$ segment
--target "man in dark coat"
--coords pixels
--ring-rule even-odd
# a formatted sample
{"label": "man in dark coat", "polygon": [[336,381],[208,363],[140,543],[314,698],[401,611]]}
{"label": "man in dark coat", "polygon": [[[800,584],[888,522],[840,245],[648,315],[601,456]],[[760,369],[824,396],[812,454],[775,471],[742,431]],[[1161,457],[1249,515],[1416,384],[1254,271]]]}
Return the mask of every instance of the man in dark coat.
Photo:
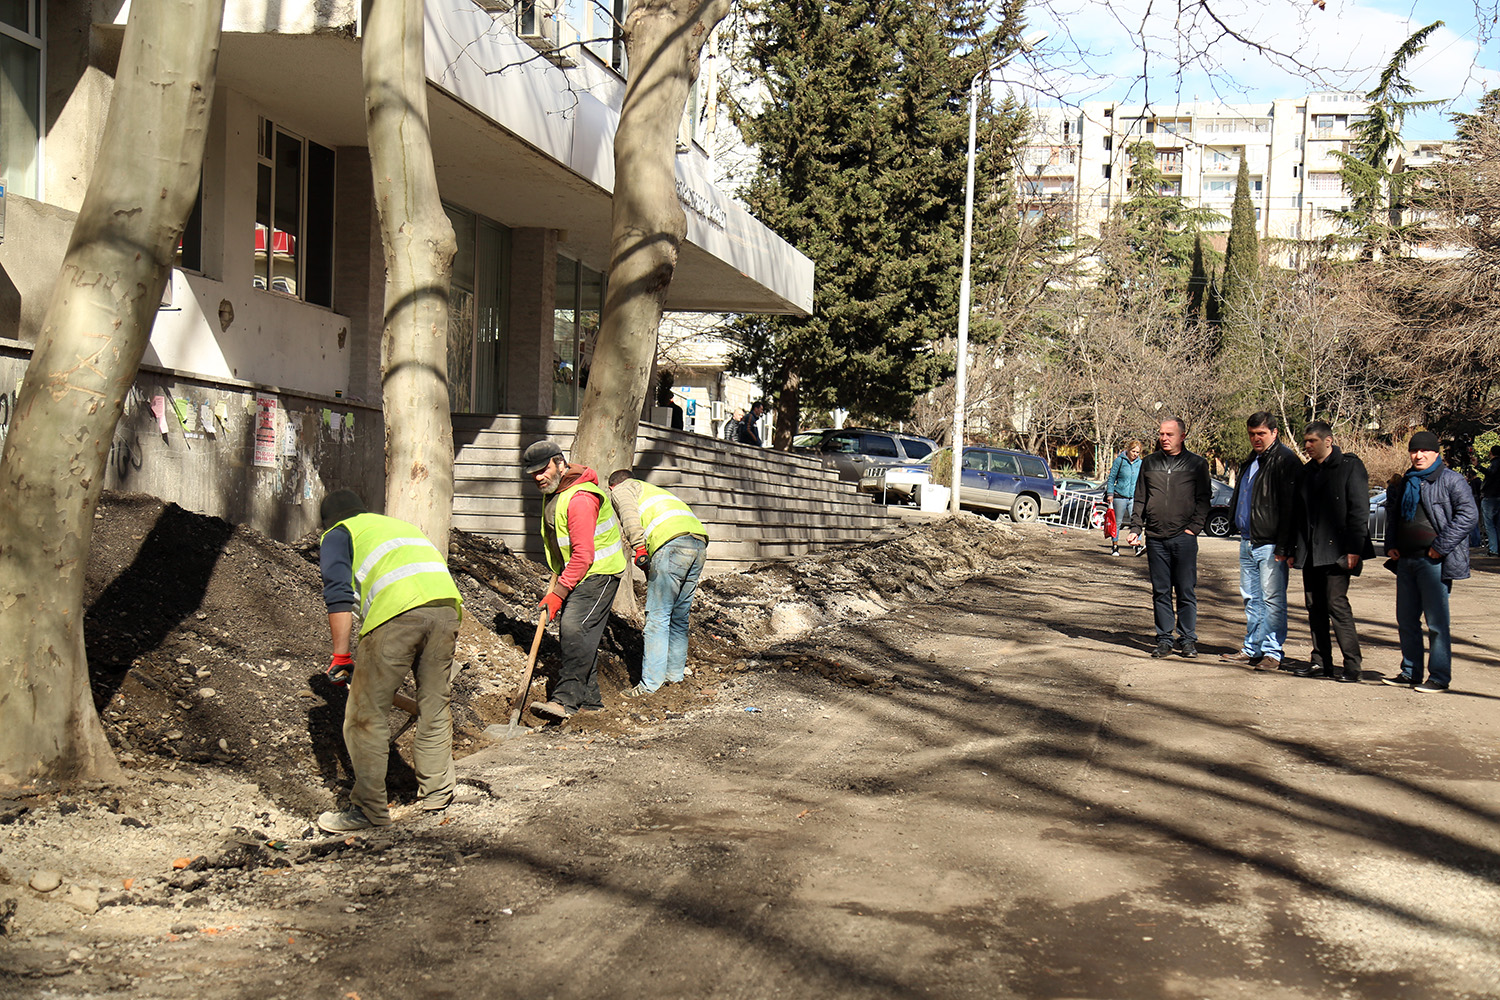
{"label": "man in dark coat", "polygon": [[1282,667],[1287,629],[1288,560],[1295,535],[1290,510],[1301,464],[1294,452],[1279,440],[1278,418],[1266,410],[1249,415],[1245,424],[1252,451],[1243,463],[1230,507],[1240,539],[1240,590],[1246,617],[1246,635],[1239,651],[1221,654],[1221,660],[1267,669]]}
{"label": "man in dark coat", "polygon": [[[1309,664],[1291,672],[1300,677],[1326,676],[1341,682],[1358,683],[1362,664],[1360,646],[1348,593],[1351,578],[1361,573],[1363,561],[1375,554],[1369,538],[1368,472],[1358,456],[1344,453],[1335,444],[1331,425],[1317,420],[1304,428],[1303,445],[1310,460],[1303,470],[1295,490],[1291,520],[1295,527],[1295,552],[1288,564],[1301,570],[1313,648]],[[1342,656],[1342,670],[1334,666],[1330,625]]]}
{"label": "man in dark coat", "polygon": [[[1419,693],[1446,693],[1451,681],[1451,648],[1449,602],[1453,581],[1470,577],[1469,534],[1479,514],[1470,487],[1462,475],[1446,466],[1439,454],[1439,439],[1430,431],[1418,431],[1409,441],[1410,469],[1391,480],[1386,493],[1387,527],[1384,550],[1394,563],[1397,576],[1396,614],[1402,657],[1400,674],[1382,679],[1387,685],[1412,687]],[[1428,642],[1424,682],[1424,618]]]}

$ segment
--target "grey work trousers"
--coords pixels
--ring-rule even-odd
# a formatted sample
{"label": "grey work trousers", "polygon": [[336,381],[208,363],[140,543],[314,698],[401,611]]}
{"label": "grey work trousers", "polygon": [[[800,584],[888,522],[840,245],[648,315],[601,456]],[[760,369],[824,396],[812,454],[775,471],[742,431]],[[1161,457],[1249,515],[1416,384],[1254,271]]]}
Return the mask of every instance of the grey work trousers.
{"label": "grey work trousers", "polygon": [[456,783],[452,752],[451,673],[459,622],[457,611],[449,604],[431,604],[409,610],[388,620],[360,638],[356,666],[350,682],[343,731],[355,778],[349,801],[375,825],[390,824],[386,787],[390,734],[388,719],[394,695],[407,675],[415,669],[419,712],[413,743],[413,766],[422,803],[439,807],[451,799]]}

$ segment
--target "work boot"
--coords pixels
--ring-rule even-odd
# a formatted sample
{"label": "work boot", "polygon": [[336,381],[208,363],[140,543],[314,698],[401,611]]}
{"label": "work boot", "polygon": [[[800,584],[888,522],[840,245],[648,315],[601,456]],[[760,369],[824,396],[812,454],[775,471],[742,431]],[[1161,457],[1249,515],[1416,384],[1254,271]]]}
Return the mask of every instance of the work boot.
{"label": "work boot", "polygon": [[550,701],[531,705],[529,709],[532,713],[550,721],[559,722],[566,720],[574,714],[574,710],[567,707],[555,701]]}

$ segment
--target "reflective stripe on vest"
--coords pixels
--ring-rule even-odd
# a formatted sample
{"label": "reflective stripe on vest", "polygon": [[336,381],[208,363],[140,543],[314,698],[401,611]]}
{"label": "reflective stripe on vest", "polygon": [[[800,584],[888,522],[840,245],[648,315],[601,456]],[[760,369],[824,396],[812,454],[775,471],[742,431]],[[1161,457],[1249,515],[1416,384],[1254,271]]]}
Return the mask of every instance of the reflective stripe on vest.
{"label": "reflective stripe on vest", "polygon": [[353,546],[353,585],[359,599],[363,633],[406,611],[439,600],[452,600],[461,616],[462,599],[438,551],[413,525],[395,518],[372,514],[359,514],[339,522],[350,534]]}
{"label": "reflective stripe on vest", "polygon": [[645,542],[648,552],[654,555],[658,548],[673,538],[686,534],[696,534],[708,538],[704,524],[692,512],[688,505],[665,489],[643,482],[640,489],[641,497],[639,508]]}
{"label": "reflective stripe on vest", "polygon": [[[626,562],[623,552],[622,534],[612,505],[606,493],[599,486],[589,483],[580,483],[562,492],[557,499],[554,517],[557,549],[562,559],[562,565],[553,564],[552,546],[544,544],[550,568],[561,575],[570,557],[571,547],[567,523],[568,507],[575,495],[581,491],[592,493],[601,499],[594,536],[594,560],[585,576],[618,574],[624,571]],[[544,543],[548,541],[545,522],[543,528]]]}

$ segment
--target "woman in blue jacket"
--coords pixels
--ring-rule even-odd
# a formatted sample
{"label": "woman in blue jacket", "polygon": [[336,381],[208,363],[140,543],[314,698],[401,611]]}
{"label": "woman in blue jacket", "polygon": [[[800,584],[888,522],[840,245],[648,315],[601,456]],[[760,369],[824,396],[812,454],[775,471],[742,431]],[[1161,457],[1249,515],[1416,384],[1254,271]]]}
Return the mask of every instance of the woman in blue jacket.
{"label": "woman in blue jacket", "polygon": [[[1127,443],[1123,452],[1117,456],[1104,486],[1105,500],[1114,510],[1117,526],[1122,527],[1129,521],[1142,459],[1143,446],[1141,440],[1133,439]],[[1111,555],[1119,556],[1118,533],[1111,540]],[[1145,552],[1144,545],[1137,545],[1135,551],[1137,557]]]}

